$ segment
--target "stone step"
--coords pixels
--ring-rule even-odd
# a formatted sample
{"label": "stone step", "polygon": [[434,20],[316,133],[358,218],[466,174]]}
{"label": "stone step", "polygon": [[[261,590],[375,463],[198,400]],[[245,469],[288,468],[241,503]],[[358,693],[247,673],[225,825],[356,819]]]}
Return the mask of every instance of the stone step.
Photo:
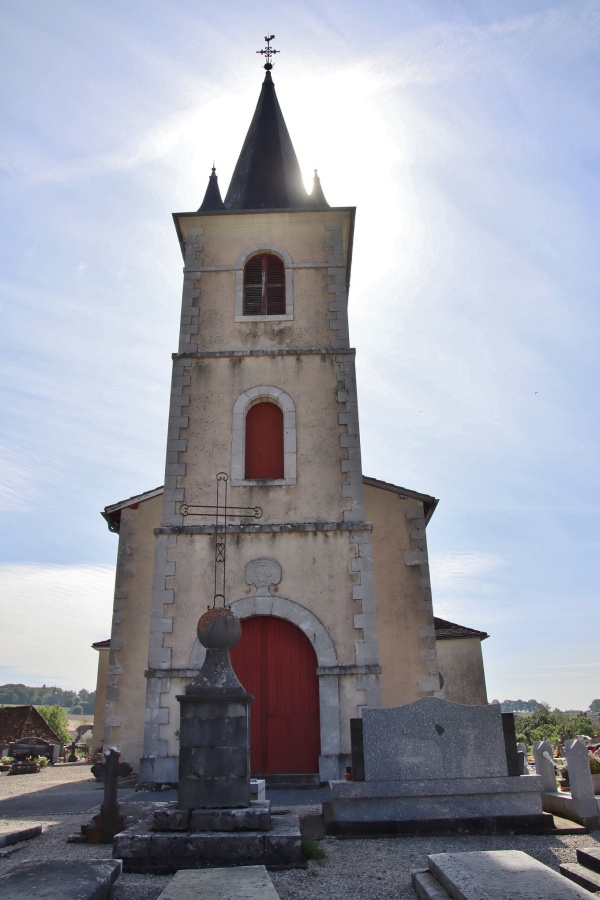
{"label": "stone step", "polygon": [[588,847],[586,848],[577,848],[577,861],[582,865],[600,874],[600,848],[596,847]]}
{"label": "stone step", "polygon": [[593,893],[600,892],[600,874],[578,863],[568,863],[560,865],[560,871],[562,875],[580,886]]}
{"label": "stone step", "polygon": [[209,897],[213,900],[279,900],[279,896],[264,865],[196,870],[182,870],[176,873],[166,889],[160,894],[158,900],[195,900],[202,897]]}
{"label": "stone step", "polygon": [[447,891],[443,888],[431,873],[426,870],[413,870],[411,873],[411,880],[413,888],[419,900],[451,900],[450,896]]}
{"label": "stone step", "polygon": [[0,876],[0,897],[4,900],[63,900],[67,898],[77,898],[77,900],[104,900],[110,896],[111,888],[123,869],[119,860],[76,860],[46,859],[17,864]]}
{"label": "stone step", "polygon": [[267,865],[271,868],[290,868],[303,866],[299,820],[297,815],[290,813],[273,817],[271,831],[209,832],[155,832],[136,823],[116,836],[112,855],[123,861],[123,871],[154,874],[169,874],[181,869],[199,869],[208,867]]}
{"label": "stone step", "polygon": [[546,900],[590,900],[590,892],[544,865],[524,852],[515,850],[500,851],[484,851],[432,854],[428,856],[428,870],[444,888],[453,900],[480,900],[484,897],[488,900],[538,900],[542,897]]}

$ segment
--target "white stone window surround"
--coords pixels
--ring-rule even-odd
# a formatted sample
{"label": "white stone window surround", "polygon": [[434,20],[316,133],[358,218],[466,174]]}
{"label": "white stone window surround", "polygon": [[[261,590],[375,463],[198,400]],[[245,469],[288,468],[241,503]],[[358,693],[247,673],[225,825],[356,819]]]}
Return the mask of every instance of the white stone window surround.
{"label": "white stone window surround", "polygon": [[[260,385],[247,390],[237,399],[233,407],[232,438],[231,481],[232,486],[273,485],[296,485],[296,414],[295,405],[291,397],[281,389],[268,385]],[[284,445],[284,479],[245,479],[245,459],[246,417],[249,408],[258,402],[274,402],[283,411]]]}
{"label": "white stone window surround", "polygon": [[[237,323],[293,320],[293,276],[292,272],[293,262],[289,253],[280,246],[267,243],[261,243],[245,250],[238,258],[236,262],[235,307],[234,321]],[[249,258],[259,253],[271,253],[279,257],[284,262],[286,314],[270,315],[243,315],[244,286],[244,267]]]}

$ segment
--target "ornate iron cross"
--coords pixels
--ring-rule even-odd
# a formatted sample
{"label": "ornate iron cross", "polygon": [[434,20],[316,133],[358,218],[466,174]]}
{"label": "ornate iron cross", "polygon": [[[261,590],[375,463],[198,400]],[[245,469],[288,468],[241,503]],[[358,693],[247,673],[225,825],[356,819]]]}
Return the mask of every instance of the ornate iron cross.
{"label": "ornate iron cross", "polygon": [[255,52],[266,57],[266,61],[264,65],[264,69],[268,71],[272,69],[274,64],[271,61],[272,56],[276,54],[281,52],[270,47],[270,42],[275,39],[275,35],[271,35],[264,38],[267,44],[266,48]]}
{"label": "ornate iron cross", "polygon": [[[215,520],[214,590],[213,609],[216,605],[216,600],[220,598],[225,608],[226,550],[227,526],[228,518],[242,518],[246,517],[261,518],[263,512],[260,507],[240,507],[227,505],[227,496],[228,474],[221,472],[216,475],[217,486],[216,497],[216,504],[200,506],[184,504],[180,506],[179,511],[182,516],[212,516]],[[220,580],[221,592],[216,589]]]}

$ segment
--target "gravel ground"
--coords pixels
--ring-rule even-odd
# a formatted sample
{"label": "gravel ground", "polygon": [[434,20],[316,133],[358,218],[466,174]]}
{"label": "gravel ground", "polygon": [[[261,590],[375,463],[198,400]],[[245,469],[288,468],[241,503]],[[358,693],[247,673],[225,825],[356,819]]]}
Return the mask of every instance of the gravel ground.
{"label": "gravel ground", "polygon": [[[575,848],[582,846],[600,847],[600,833],[556,836],[472,836],[416,838],[410,837],[345,840],[326,838],[319,842],[326,855],[325,860],[309,862],[307,869],[270,873],[281,900],[306,898],[310,900],[392,900],[415,897],[410,884],[410,869],[426,867],[426,854],[436,852],[512,849],[521,849],[557,871],[561,862],[575,862]],[[85,815],[62,810],[58,791],[56,814],[37,819],[0,816],[0,832],[38,824],[44,825],[42,836],[7,849],[10,855],[0,858],[0,875],[21,860],[47,858],[86,859],[111,857],[107,847],[65,843],[95,813],[101,800],[100,792],[90,793],[90,806]],[[89,767],[73,766],[47,768],[38,775],[0,776],[0,802],[7,798],[56,787],[71,782],[90,781]],[[155,900],[170,881],[171,876],[123,874],[112,891],[112,900]],[[320,814],[320,806],[295,806],[299,816]],[[135,802],[135,809],[139,813],[141,803]],[[161,795],[149,795],[155,800]]]}

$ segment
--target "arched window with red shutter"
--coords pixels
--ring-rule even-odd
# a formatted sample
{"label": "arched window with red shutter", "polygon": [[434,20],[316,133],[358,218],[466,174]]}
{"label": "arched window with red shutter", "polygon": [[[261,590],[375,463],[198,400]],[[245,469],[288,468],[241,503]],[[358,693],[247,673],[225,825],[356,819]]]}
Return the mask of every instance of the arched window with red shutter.
{"label": "arched window with red shutter", "polygon": [[285,280],[285,269],[283,261],[277,256],[271,253],[260,253],[251,257],[244,265],[243,314],[252,316],[263,315],[285,315],[286,311]]}
{"label": "arched window with red shutter", "polygon": [[259,402],[250,407],[247,413],[245,423],[245,478],[252,480],[259,479],[278,480],[284,478],[284,436],[283,413],[279,406],[271,402]]}

